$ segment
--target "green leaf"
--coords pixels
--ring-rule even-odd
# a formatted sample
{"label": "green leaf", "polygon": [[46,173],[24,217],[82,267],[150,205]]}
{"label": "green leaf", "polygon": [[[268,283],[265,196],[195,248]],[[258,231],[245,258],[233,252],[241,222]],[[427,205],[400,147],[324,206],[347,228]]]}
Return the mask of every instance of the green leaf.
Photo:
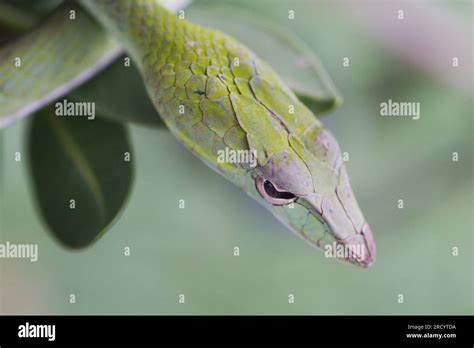
{"label": "green leaf", "polygon": [[218,29],[234,37],[246,45],[267,62],[276,70],[304,103],[316,114],[327,112],[339,106],[342,102],[342,97],[335,87],[331,79],[316,56],[306,44],[295,34],[290,31],[283,29],[269,18],[244,10],[230,3],[217,3],[195,2],[186,11],[188,19],[205,26]]}
{"label": "green leaf", "polygon": [[[22,31],[26,30],[30,28],[36,23],[37,17],[25,11],[20,10],[15,6],[7,1],[0,0],[0,25],[3,27],[8,28],[12,31]],[[3,34],[0,38],[0,45],[4,39]]]}
{"label": "green leaf", "polygon": [[[41,215],[52,234],[63,244],[72,248],[81,248],[89,245],[98,239],[114,221],[124,205],[132,185],[132,177],[133,157],[126,129],[124,125],[97,118],[89,121],[87,117],[55,116],[53,107],[48,107],[35,115],[32,119],[28,137],[29,162],[34,191]],[[126,161],[127,152],[130,160]]]}
{"label": "green leaf", "polygon": [[[42,23],[16,40],[2,47],[0,51],[0,128],[6,127],[18,119],[37,111],[51,102],[66,94],[91,77],[106,66],[120,54],[121,48],[116,41],[103,31],[101,27],[88,15],[72,2],[67,2],[58,8]],[[76,20],[69,20],[69,10],[76,10]]]}
{"label": "green leaf", "polygon": [[82,101],[94,101],[96,104],[96,110],[104,117],[121,122],[135,122],[146,126],[163,127],[164,124],[148,96],[140,74],[133,64],[129,66],[124,65],[124,57],[121,57],[94,78],[72,92],[70,96],[74,99]]}
{"label": "green leaf", "polygon": [[8,6],[12,6],[16,8],[20,11],[30,16],[38,18],[46,14],[66,0],[0,0],[0,3],[4,3]]}

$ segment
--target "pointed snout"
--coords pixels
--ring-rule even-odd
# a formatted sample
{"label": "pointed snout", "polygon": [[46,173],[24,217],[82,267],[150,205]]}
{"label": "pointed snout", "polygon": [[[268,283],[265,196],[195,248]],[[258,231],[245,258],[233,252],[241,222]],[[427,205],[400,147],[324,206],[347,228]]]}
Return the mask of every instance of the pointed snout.
{"label": "pointed snout", "polygon": [[366,222],[353,196],[342,201],[337,194],[323,197],[321,204],[321,216],[328,226],[330,232],[337,242],[336,248],[343,250],[344,253],[342,258],[349,262],[365,268],[369,267],[374,263],[376,250],[374,238],[371,230],[369,226]]}
{"label": "pointed snout", "polygon": [[340,241],[344,246],[348,247],[348,250],[351,251],[348,261],[356,264],[360,266],[365,268],[369,267],[374,264],[376,251],[375,243],[372,232],[368,224],[364,223],[362,230],[360,232]]}

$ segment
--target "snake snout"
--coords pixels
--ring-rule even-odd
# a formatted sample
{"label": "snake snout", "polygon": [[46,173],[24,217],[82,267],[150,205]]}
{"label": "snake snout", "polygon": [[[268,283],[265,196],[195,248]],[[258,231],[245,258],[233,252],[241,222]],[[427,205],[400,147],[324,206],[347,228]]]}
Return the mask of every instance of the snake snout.
{"label": "snake snout", "polygon": [[365,223],[360,233],[351,236],[340,242],[347,247],[351,251],[351,255],[348,259],[348,261],[359,265],[364,268],[370,267],[374,263],[375,259],[375,244],[372,232],[368,224]]}
{"label": "snake snout", "polygon": [[376,250],[376,246],[372,231],[368,224],[366,223],[365,223],[361,231],[361,235],[363,236],[365,241],[365,245],[368,251],[365,258],[362,262],[361,265],[364,267],[368,267],[372,265],[375,261]]}

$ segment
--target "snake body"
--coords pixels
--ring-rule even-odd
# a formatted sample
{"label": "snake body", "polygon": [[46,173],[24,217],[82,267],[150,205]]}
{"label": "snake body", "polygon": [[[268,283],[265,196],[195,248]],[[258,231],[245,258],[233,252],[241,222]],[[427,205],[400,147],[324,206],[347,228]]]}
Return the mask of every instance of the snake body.
{"label": "snake body", "polygon": [[[312,245],[321,248],[346,248],[350,253],[331,253],[332,256],[364,267],[371,266],[375,257],[375,245],[371,231],[362,214],[354,197],[338,144],[332,135],[315,116],[295,95],[272,68],[245,46],[224,33],[193,24],[165,9],[156,0],[99,0],[95,1],[81,0],[81,4],[124,48],[138,68],[153,104],[174,136],[210,167],[244,190],[269,210],[294,232]],[[227,151],[256,154],[255,163],[219,160],[219,155]]]}

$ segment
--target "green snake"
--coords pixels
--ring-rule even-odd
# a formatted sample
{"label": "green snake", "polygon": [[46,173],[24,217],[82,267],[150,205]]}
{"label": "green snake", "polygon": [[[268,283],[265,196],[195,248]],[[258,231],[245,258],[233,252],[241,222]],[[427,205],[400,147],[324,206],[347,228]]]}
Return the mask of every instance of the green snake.
{"label": "green snake", "polygon": [[[81,5],[106,30],[100,35],[85,31],[73,42],[55,42],[54,32],[31,41],[21,40],[7,52],[8,58],[0,57],[0,98],[16,98],[8,93],[9,87],[20,82],[10,61],[22,49],[25,64],[32,64],[26,74],[34,75],[41,66],[41,57],[48,54],[44,46],[63,48],[56,53],[59,61],[70,62],[71,68],[55,66],[59,74],[74,74],[73,63],[82,63],[80,48],[89,52],[84,59],[91,59],[96,66],[105,65],[120,53],[120,45],[131,57],[141,74],[150,98],[169,130],[184,146],[211,168],[242,189],[264,206],[292,231],[312,245],[327,251],[333,248],[331,256],[364,267],[372,265],[375,258],[375,244],[372,233],[355,199],[337,140],[296,96],[271,67],[245,46],[226,34],[193,24],[170,12],[154,0],[82,0]],[[67,86],[49,95],[50,102],[82,82],[91,72],[86,69]],[[21,116],[37,106],[30,106],[26,111],[13,104],[11,114]],[[222,153],[240,155],[247,160],[222,160]],[[50,81],[41,81],[40,90],[55,85]],[[42,92],[32,90],[32,98]]]}

